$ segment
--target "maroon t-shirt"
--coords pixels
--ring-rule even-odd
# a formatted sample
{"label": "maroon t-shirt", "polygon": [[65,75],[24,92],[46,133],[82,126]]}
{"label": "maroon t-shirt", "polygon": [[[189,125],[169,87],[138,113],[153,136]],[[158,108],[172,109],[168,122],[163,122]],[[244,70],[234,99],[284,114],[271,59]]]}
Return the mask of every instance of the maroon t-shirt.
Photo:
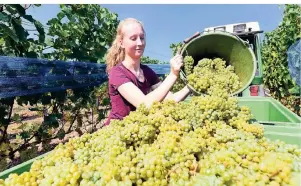
{"label": "maroon t-shirt", "polygon": [[122,62],[112,68],[110,71],[108,79],[109,93],[111,104],[112,109],[106,122],[105,125],[109,125],[111,119],[117,119],[121,120],[122,119],[126,116],[132,111],[136,110],[136,108],[124,98],[122,96],[118,91],[118,87],[123,84],[129,82],[131,82],[139,88],[145,95],[149,93],[151,90],[151,86],[156,84],[160,82],[160,79],[152,69],[146,65],[140,64],[140,67],[143,71],[145,81],[144,82],[140,82],[134,74],[124,66]]}

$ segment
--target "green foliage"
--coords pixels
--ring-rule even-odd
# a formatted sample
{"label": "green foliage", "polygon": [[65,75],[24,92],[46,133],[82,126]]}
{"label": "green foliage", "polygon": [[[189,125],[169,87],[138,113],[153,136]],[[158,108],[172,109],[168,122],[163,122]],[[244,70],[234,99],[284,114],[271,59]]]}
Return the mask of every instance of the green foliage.
{"label": "green foliage", "polygon": [[1,159],[0,160],[0,172],[5,171],[7,166],[8,166],[7,160],[3,158]]}
{"label": "green foliage", "polygon": [[165,64],[169,62],[167,62],[161,61],[156,59],[152,59],[148,56],[142,56],[141,59],[141,63],[148,64]]}
{"label": "green foliage", "polygon": [[52,59],[68,60],[79,61],[104,62],[103,58],[107,50],[107,48],[113,40],[119,22],[117,18],[117,14],[109,12],[106,8],[103,8],[98,5],[92,4],[94,5],[60,5],[61,11],[58,13],[56,18],[49,20],[47,24],[50,26],[48,35],[51,36],[46,40],[47,45],[54,48],[54,51],[47,56]]}
{"label": "green foliage", "polygon": [[[45,37],[45,33],[44,29],[39,21],[35,20],[32,16],[26,14],[25,10],[20,4],[8,5],[7,4],[2,7],[3,8],[0,12],[0,55],[12,56],[25,57],[36,57],[40,56],[43,48],[41,47],[32,47],[44,42]],[[22,20],[26,20],[33,23],[38,32],[38,41],[28,37],[29,35],[28,31],[22,26]]]}
{"label": "green foliage", "polygon": [[177,52],[184,44],[185,43],[180,42],[178,43],[174,43],[170,44],[170,48],[172,51],[173,56],[175,56]]}
{"label": "green foliage", "polygon": [[[295,82],[290,75],[288,68],[287,53],[288,48],[296,41],[301,38],[301,25],[300,21],[301,13],[301,6],[292,4],[290,5],[284,5],[284,11],[283,20],[276,29],[271,32],[265,34],[265,37],[263,42],[262,51],[263,71],[264,83],[270,90],[275,98],[279,99],[283,97],[286,97],[292,94],[292,90],[300,90]],[[300,109],[300,105],[291,109],[298,113]]]}

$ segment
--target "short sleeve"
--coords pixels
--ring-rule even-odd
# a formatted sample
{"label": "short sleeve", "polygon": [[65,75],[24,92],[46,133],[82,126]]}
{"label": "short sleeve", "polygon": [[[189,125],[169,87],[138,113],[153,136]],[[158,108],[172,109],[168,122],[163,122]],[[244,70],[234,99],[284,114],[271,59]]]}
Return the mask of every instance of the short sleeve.
{"label": "short sleeve", "polygon": [[152,86],[160,82],[161,81],[158,76],[151,68],[146,65],[145,64],[145,68],[147,73],[146,76],[147,74],[147,78],[151,85]]}
{"label": "short sleeve", "polygon": [[112,68],[111,72],[109,74],[109,83],[113,88],[117,90],[118,87],[123,84],[128,82],[132,82],[131,81],[124,71],[120,68],[118,67],[114,67],[116,68]]}

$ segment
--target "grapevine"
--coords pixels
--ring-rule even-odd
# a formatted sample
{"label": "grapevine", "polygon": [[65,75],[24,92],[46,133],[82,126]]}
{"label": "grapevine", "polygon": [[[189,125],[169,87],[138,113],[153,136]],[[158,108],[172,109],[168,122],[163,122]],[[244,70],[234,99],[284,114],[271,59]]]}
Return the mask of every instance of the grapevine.
{"label": "grapevine", "polygon": [[[301,25],[300,23],[301,9],[300,5],[296,4],[286,4],[282,5],[283,9],[283,16],[281,21],[278,26],[274,30],[270,32],[266,32],[263,40],[261,54],[262,52],[263,72],[263,81],[266,88],[268,88],[271,93],[271,96],[279,101],[293,112],[300,116],[301,116],[300,91],[300,86],[297,85],[295,80],[291,76],[289,70],[288,61],[288,57],[287,53],[290,47],[295,43],[301,38]],[[276,69],[271,71],[270,69]]]}

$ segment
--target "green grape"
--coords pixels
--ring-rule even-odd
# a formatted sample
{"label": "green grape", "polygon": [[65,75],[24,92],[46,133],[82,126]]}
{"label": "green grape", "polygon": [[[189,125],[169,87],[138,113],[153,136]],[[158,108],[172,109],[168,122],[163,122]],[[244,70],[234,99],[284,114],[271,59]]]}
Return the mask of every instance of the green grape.
{"label": "green grape", "polygon": [[190,75],[192,73],[194,64],[194,58],[193,60],[192,56],[185,56],[184,59],[184,71],[186,75]]}

